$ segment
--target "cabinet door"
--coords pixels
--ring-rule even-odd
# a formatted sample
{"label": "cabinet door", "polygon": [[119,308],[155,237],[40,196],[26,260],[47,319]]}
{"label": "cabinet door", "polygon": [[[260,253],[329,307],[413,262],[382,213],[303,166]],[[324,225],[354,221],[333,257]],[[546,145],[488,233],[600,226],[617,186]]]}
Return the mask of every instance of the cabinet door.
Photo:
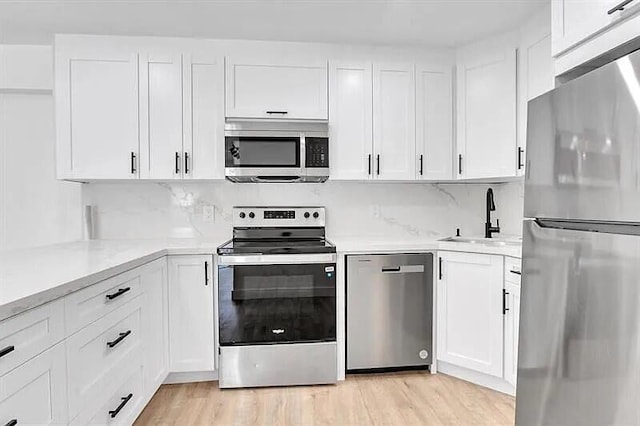
{"label": "cabinet door", "polygon": [[450,252],[438,252],[441,260],[437,290],[437,354],[438,360],[487,374],[499,377],[503,377],[503,323],[502,300],[503,278],[503,256]]}
{"label": "cabinet door", "polygon": [[516,168],[516,48],[512,44],[517,35],[511,35],[461,48],[458,53],[458,79],[457,121],[458,177],[463,178],[481,178],[514,176]]}
{"label": "cabinet door", "polygon": [[415,81],[414,66],[410,64],[374,64],[373,89],[373,115],[374,163],[373,167],[376,178],[386,180],[411,180],[415,178]]}
{"label": "cabinet door", "polygon": [[551,51],[551,29],[547,14],[538,14],[527,23],[522,32],[518,56],[518,141],[516,167],[518,176],[524,176],[526,164],[527,115],[528,101],[554,88],[554,66]]}
{"label": "cabinet door", "polygon": [[19,367],[0,377],[0,424],[37,425],[67,424],[67,404],[66,365],[64,345],[61,343],[42,353]]}
{"label": "cabinet door", "polygon": [[361,180],[370,178],[372,174],[372,117],[373,113],[372,102],[372,63],[351,64],[341,63],[331,63],[329,79],[330,83],[330,119],[330,178],[338,180]]}
{"label": "cabinet door", "polygon": [[327,62],[323,61],[292,63],[246,60],[235,58],[227,58],[226,67],[226,117],[233,117],[307,119],[328,119]]}
{"label": "cabinet door", "polygon": [[449,180],[453,178],[453,119],[451,67],[445,66],[439,66],[417,65],[416,70],[416,148],[417,164],[416,175],[418,179],[431,180]]}
{"label": "cabinet door", "polygon": [[622,17],[622,12],[619,11],[608,15],[609,10],[622,1],[620,0],[555,0],[551,2],[552,26],[553,31],[552,50],[553,56],[556,56],[572,47],[613,23]]}
{"label": "cabinet door", "polygon": [[170,256],[169,261],[169,307],[170,371],[175,372],[214,371],[214,360],[216,355],[214,349],[214,296],[212,274],[212,256]]}
{"label": "cabinet door", "polygon": [[184,122],[183,177],[189,179],[224,179],[224,72],[223,59],[215,56],[196,54],[188,54],[183,56],[184,96],[183,110]]}
{"label": "cabinet door", "polygon": [[140,178],[169,180],[182,178],[183,170],[183,147],[182,86],[182,62],[180,54],[168,55],[146,54],[140,56],[140,106],[141,160]]}
{"label": "cabinet door", "polygon": [[504,377],[506,381],[516,387],[517,371],[519,324],[520,300],[520,286],[509,282],[505,282],[505,301],[504,330]]}
{"label": "cabinet door", "polygon": [[152,395],[165,379],[168,371],[168,312],[167,261],[165,257],[142,267],[140,271],[143,290],[142,321],[143,339],[143,355],[144,385],[145,393]]}
{"label": "cabinet door", "polygon": [[58,177],[74,179],[130,179],[138,177],[139,130],[138,125],[138,56],[130,52],[97,52],[93,55],[71,54],[64,50],[56,55],[56,103],[57,157]]}

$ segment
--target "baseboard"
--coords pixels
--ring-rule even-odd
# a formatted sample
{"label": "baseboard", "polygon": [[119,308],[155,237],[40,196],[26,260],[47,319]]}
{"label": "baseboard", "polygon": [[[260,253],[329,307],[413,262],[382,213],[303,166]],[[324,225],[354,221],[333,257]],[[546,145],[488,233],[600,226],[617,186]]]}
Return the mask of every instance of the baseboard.
{"label": "baseboard", "polygon": [[169,373],[163,384],[171,384],[190,383],[210,381],[218,381],[218,371],[200,371],[198,372],[175,372]]}
{"label": "baseboard", "polygon": [[439,360],[438,365],[438,373],[442,373],[485,387],[513,396],[515,396],[515,387],[501,378],[499,378],[475,371],[443,362]]}

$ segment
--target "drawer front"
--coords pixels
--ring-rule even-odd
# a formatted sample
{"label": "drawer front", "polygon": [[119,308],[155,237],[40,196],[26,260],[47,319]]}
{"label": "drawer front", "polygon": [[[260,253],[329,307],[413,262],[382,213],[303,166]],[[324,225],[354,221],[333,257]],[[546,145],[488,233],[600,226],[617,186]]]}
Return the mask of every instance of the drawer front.
{"label": "drawer front", "polygon": [[143,379],[142,366],[140,365],[117,386],[115,390],[110,393],[106,393],[103,401],[99,404],[90,407],[86,407],[83,411],[71,424],[71,426],[98,425],[128,425],[132,424],[140,412],[144,401],[143,388]]}
{"label": "drawer front", "polygon": [[141,298],[136,298],[105,317],[93,323],[67,339],[68,380],[69,394],[69,406],[70,418],[74,418],[86,404],[100,400],[112,383],[119,383],[130,367],[141,364]]}
{"label": "drawer front", "polygon": [[0,376],[12,370],[40,353],[53,346],[64,338],[64,317],[63,300],[60,299],[30,310],[4,321],[0,322]]}
{"label": "drawer front", "polygon": [[41,425],[66,424],[66,370],[64,344],[60,343],[18,367],[0,378],[0,425],[10,424],[15,421],[19,425]]}
{"label": "drawer front", "polygon": [[521,279],[521,260],[516,258],[509,257],[505,257],[505,269],[504,271],[505,281],[510,282],[514,284],[520,285]]}
{"label": "drawer front", "polygon": [[138,296],[141,292],[140,269],[136,268],[95,284],[65,297],[65,315],[68,335],[72,334],[89,324],[103,317]]}

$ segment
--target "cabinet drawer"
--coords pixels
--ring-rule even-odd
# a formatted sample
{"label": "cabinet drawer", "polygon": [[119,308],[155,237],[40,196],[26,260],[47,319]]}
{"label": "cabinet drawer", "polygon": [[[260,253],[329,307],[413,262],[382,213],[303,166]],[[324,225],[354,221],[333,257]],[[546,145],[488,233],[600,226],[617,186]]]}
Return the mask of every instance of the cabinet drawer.
{"label": "cabinet drawer", "polygon": [[28,311],[6,320],[0,323],[0,376],[19,366],[36,355],[51,347],[64,338],[64,323],[63,300],[59,299]]}
{"label": "cabinet drawer", "polygon": [[510,282],[514,284],[520,285],[521,279],[521,259],[514,258],[510,257],[505,257],[504,270],[505,281]]}
{"label": "cabinet drawer", "polygon": [[81,414],[71,423],[71,426],[98,425],[112,425],[119,424],[128,425],[132,424],[142,407],[141,406],[144,400],[143,389],[143,381],[142,366],[140,365],[116,387],[114,391],[110,393],[102,393],[105,395],[100,403],[85,408]]}
{"label": "cabinet drawer", "polygon": [[112,383],[119,383],[126,375],[131,366],[141,365],[141,298],[138,297],[101,319],[93,323],[67,339],[69,403],[70,418],[74,418],[81,410],[85,406],[100,400],[101,396],[106,394]]}
{"label": "cabinet drawer", "polygon": [[60,343],[18,367],[0,378],[0,425],[10,424],[15,420],[18,425],[39,425],[66,424],[66,380],[64,344]]}
{"label": "cabinet drawer", "polygon": [[89,324],[103,317],[110,312],[125,304],[140,294],[141,290],[140,275],[140,269],[136,268],[103,281],[79,291],[71,294],[65,297],[65,316],[67,328],[67,334],[72,334]]}

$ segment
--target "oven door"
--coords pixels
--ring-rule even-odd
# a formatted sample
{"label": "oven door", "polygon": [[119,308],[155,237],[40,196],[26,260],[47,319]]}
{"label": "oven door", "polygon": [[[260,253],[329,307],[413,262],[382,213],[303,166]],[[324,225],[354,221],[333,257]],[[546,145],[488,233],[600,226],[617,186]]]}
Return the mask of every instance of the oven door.
{"label": "oven door", "polygon": [[225,137],[225,168],[226,176],[232,178],[254,177],[265,180],[276,177],[280,180],[295,180],[303,176],[304,163],[301,154],[305,152],[304,139],[299,133],[291,132],[266,132],[262,134],[255,132],[228,132]]}
{"label": "oven door", "polygon": [[219,338],[221,346],[314,342],[328,342],[336,340],[336,291],[335,254],[317,255],[219,256],[218,285]]}

